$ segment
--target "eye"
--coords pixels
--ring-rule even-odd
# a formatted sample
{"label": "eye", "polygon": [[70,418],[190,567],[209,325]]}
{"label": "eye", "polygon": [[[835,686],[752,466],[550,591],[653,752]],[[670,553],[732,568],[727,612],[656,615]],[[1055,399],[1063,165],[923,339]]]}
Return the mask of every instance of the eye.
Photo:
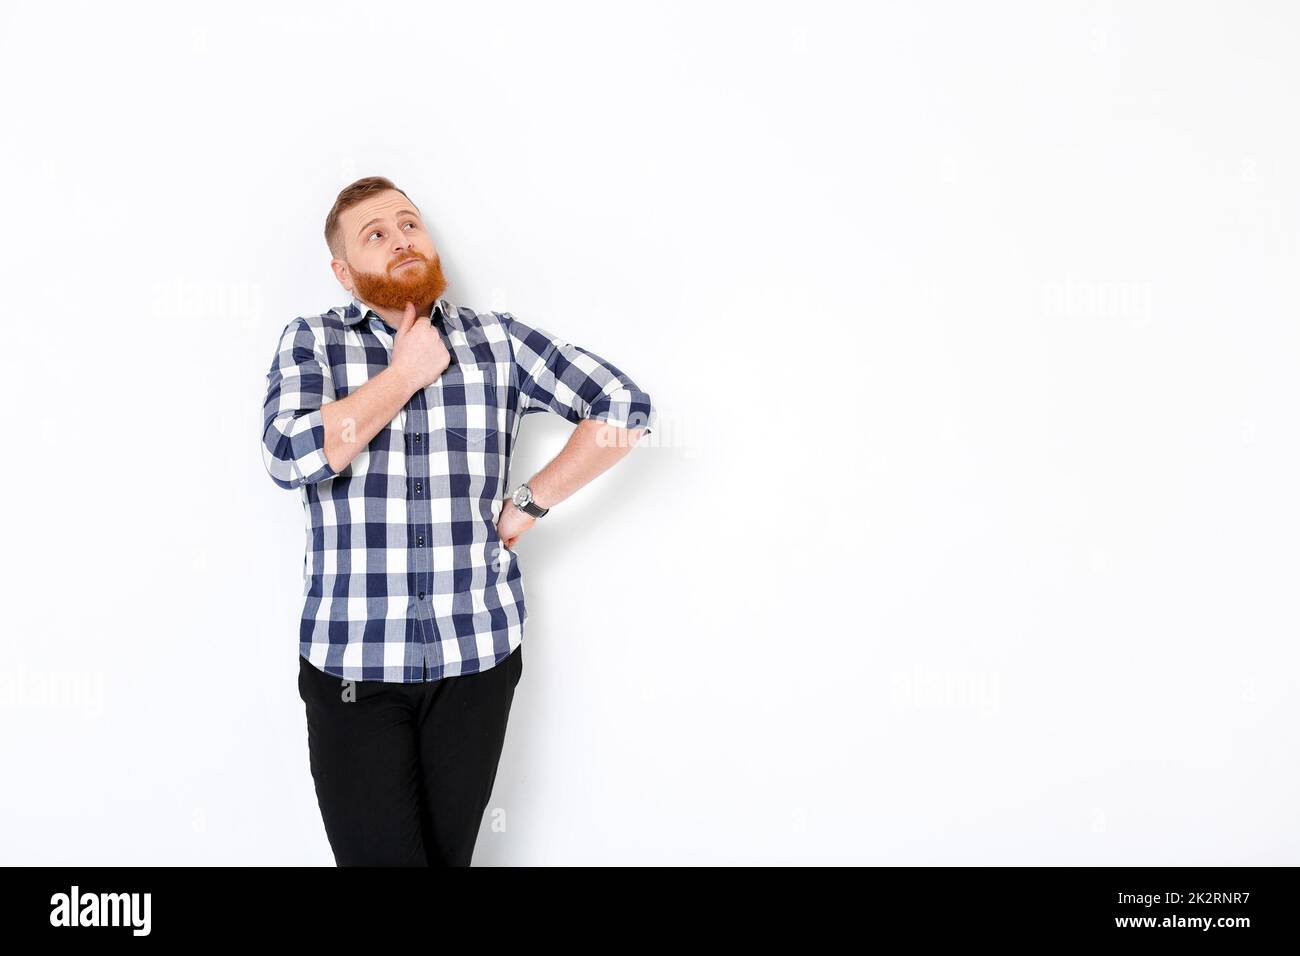
{"label": "eye", "polygon": [[413,226],[415,225],[414,221],[408,221],[405,225]]}
{"label": "eye", "polygon": [[371,233],[368,238],[374,238],[372,237],[378,234],[381,234],[381,231],[377,230]]}

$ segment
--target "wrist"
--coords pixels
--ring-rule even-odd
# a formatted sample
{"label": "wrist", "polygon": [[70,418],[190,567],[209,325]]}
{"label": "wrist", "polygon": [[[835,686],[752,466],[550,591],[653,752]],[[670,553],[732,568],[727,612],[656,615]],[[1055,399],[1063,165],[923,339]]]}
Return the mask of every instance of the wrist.
{"label": "wrist", "polygon": [[520,512],[534,518],[540,518],[546,514],[549,508],[537,501],[533,489],[529,483],[525,482],[517,487],[511,494],[509,500]]}
{"label": "wrist", "polygon": [[416,378],[402,366],[390,365],[381,373],[389,376],[397,385],[404,394],[407,399],[422,387]]}

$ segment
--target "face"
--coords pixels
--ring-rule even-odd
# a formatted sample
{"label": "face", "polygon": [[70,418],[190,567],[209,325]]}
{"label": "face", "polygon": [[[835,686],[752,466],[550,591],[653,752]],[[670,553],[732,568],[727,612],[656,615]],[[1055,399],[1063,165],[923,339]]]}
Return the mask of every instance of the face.
{"label": "face", "polygon": [[418,314],[425,314],[447,288],[438,254],[419,214],[412,203],[400,192],[389,190],[375,195],[345,211],[339,219],[347,260],[333,259],[332,266],[341,283],[363,300],[379,308],[402,311],[408,301],[414,304]]}

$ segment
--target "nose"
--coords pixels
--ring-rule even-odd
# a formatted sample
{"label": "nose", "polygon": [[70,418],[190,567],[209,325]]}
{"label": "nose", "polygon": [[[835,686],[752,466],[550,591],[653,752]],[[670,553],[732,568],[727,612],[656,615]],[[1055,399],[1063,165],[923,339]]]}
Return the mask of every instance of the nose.
{"label": "nose", "polygon": [[391,256],[392,264],[395,265],[407,259],[411,258],[415,251],[409,237],[399,242],[394,243]]}

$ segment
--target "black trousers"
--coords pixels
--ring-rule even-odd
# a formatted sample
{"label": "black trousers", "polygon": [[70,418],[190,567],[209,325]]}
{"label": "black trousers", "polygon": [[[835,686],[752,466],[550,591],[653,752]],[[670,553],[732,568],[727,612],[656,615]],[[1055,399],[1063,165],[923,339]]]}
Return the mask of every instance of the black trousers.
{"label": "black trousers", "polygon": [[300,655],[299,692],[306,706],[310,765],[322,818],[337,866],[469,866],[482,819],[491,795],[515,689],[522,673],[522,644],[504,660],[484,671],[422,683],[347,681],[324,673]]}

